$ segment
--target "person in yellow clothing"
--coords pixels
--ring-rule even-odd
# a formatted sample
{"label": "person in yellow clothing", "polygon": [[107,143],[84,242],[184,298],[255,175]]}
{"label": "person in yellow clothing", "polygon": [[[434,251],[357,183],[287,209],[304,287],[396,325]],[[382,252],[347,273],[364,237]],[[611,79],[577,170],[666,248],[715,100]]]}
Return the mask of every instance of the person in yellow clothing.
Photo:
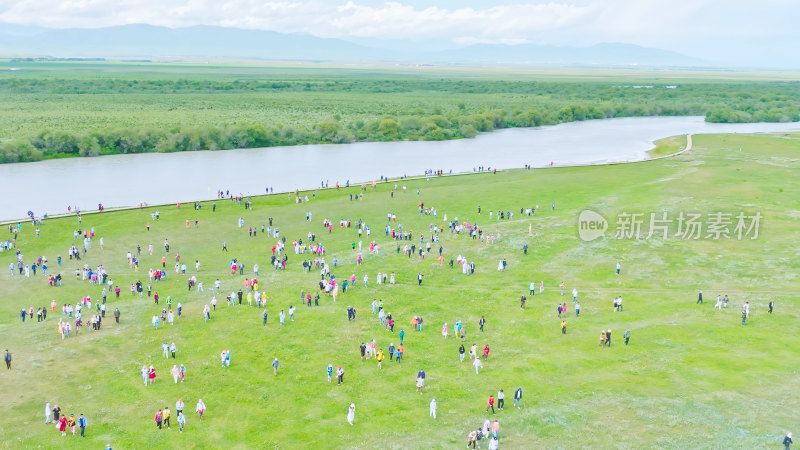
{"label": "person in yellow clothing", "polygon": [[163,421],[165,426],[169,429],[170,427],[170,420],[169,422],[170,416],[170,411],[168,407],[164,407],[162,414]]}
{"label": "person in yellow clothing", "polygon": [[76,418],[73,412],[67,419],[67,425],[70,429],[72,431],[73,437],[76,433]]}
{"label": "person in yellow clothing", "polygon": [[384,354],[381,348],[377,351],[376,358],[376,359],[378,363],[378,368],[380,369],[382,366],[382,361],[384,358]]}

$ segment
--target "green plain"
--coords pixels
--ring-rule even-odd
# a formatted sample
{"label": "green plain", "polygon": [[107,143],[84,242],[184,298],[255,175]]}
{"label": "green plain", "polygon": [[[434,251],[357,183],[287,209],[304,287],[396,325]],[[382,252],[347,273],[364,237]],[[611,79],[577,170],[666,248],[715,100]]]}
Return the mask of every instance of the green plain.
{"label": "green plain", "polygon": [[632,70],[546,70],[373,66],[333,67],[322,64],[192,63],[46,62],[0,61],[0,162],[31,161],[69,156],[95,156],[104,154],[208,150],[365,141],[428,140],[458,139],[501,128],[536,126],[593,119],[621,117],[699,115],[711,122],[783,122],[800,120],[800,84],[792,73],[691,72]]}
{"label": "green plain", "polygon": [[[0,253],[2,308],[0,336],[15,357],[12,371],[0,370],[5,414],[0,426],[4,446],[12,448],[94,447],[111,443],[116,448],[455,448],[491,414],[484,413],[487,397],[504,388],[507,408],[493,416],[501,421],[500,448],[768,448],[778,445],[786,431],[797,430],[798,283],[796,232],[800,218],[800,135],[694,135],[694,150],[673,158],[613,166],[542,169],[400,181],[409,188],[389,197],[394,182],[367,188],[361,201],[348,200],[359,188],[322,190],[306,205],[285,194],[254,198],[252,212],[223,199],[196,212],[190,205],[160,207],[160,221],[149,218],[155,208],[85,215],[80,227],[75,217],[45,220],[39,240],[26,222],[17,243],[28,262],[42,254],[65,275],[64,287],[50,288],[41,274],[30,278],[8,274],[12,252]],[[758,239],[601,239],[585,243],[577,237],[577,216],[586,208],[599,212],[612,223],[620,213],[761,213]],[[109,297],[108,306],[123,311],[120,326],[108,314],[101,329],[62,341],[55,328],[59,315],[49,314],[46,323],[20,322],[19,309],[77,302],[84,294],[99,300],[101,290],[75,278],[76,262],[65,258],[76,228],[93,228],[106,242],[103,250],[96,240],[80,264],[104,265],[122,289],[122,298]],[[394,213],[405,228],[429,238],[428,225],[443,225],[443,215],[481,225],[485,234],[501,235],[493,246],[445,231],[441,234],[445,263],[397,254],[395,243],[383,234],[387,213]],[[359,283],[333,303],[324,295],[318,308],[299,305],[300,291],[316,291],[319,273],[304,274],[290,243],[312,231],[338,260],[337,279],[356,273]],[[269,324],[262,327],[259,308],[226,306],[223,294],[209,324],[200,315],[215,277],[221,279],[224,293],[239,289],[255,263],[261,266],[260,280],[269,296]],[[129,285],[139,279],[147,283],[147,269],[159,266],[163,239],[171,241],[167,281],[153,283],[155,292],[183,303],[183,317],[154,331],[149,319],[163,307],[130,294]],[[387,360],[379,371],[374,361],[360,362],[357,345],[374,338],[383,350],[398,337],[379,326],[368,305],[379,297],[406,333],[406,355],[401,366]],[[461,319],[467,328],[467,344],[491,345],[491,356],[477,376],[468,361],[459,364],[457,339],[441,337],[441,325]],[[42,424],[45,401],[59,404],[66,413],[87,414],[90,423],[84,443]],[[268,269],[272,240],[259,231],[271,216],[286,238],[290,268],[279,273]],[[379,255],[365,253],[365,265],[355,266],[356,230],[337,227],[340,219],[365,220],[380,248]],[[182,396],[189,412],[186,432],[157,430],[152,419],[156,409],[173,405]],[[175,386],[167,373],[173,362],[162,358],[159,344],[165,340],[178,344],[178,362],[188,366],[187,381]],[[467,276],[445,264],[460,253],[476,263],[476,274]],[[328,384],[324,371],[328,363],[346,368],[344,385]],[[524,312],[518,305],[530,282],[544,281],[545,294],[529,297]],[[143,387],[139,368],[154,363],[160,377],[152,387]],[[568,335],[561,334],[555,306],[561,301],[569,304]],[[143,247],[141,272],[128,268],[125,253]],[[374,286],[377,272],[397,272],[397,286]],[[296,321],[278,326],[278,310],[297,305]],[[233,256],[247,263],[247,275],[231,275],[227,263]],[[575,319],[569,290],[577,286],[584,311]],[[615,337],[612,348],[598,347],[599,332],[610,327]],[[415,392],[415,375],[421,367],[428,373],[424,395]],[[187,292],[186,278],[197,274],[207,292]],[[187,276],[172,272],[175,251],[190,268]],[[199,396],[209,408],[201,424],[192,412]],[[232,367],[222,370],[218,360],[222,349],[232,349]],[[731,296],[729,309],[713,310],[716,294]],[[489,220],[488,211],[514,211],[513,220]],[[357,404],[355,426],[348,426],[344,413],[351,402]],[[413,315],[423,315],[425,327],[422,333],[409,329]],[[741,305],[746,299],[752,306],[747,326],[740,323]],[[521,410],[510,406],[517,386],[525,391]],[[439,404],[437,421],[428,418],[428,404],[434,396]],[[421,201],[437,210],[437,216],[421,215],[416,206]],[[278,377],[273,376],[269,363],[275,355],[282,361]],[[612,298],[623,295],[625,311],[613,312]],[[358,310],[357,320],[349,323],[344,312],[349,304]],[[518,209],[541,206],[533,218],[520,215]],[[322,231],[325,217],[334,221],[333,233]],[[631,345],[622,346],[622,333],[631,328]],[[495,270],[500,259],[509,261],[505,273]],[[477,330],[481,314],[488,322],[484,333]],[[248,237],[248,226],[260,227],[257,237]],[[568,291],[562,298],[556,286],[563,280]],[[765,313],[770,299],[775,299],[775,314]],[[423,286],[417,287],[416,273],[425,273]],[[622,263],[622,275],[614,275],[615,262]],[[694,303],[702,288],[706,304]],[[154,244],[156,255],[146,255],[147,244]],[[60,269],[54,261],[59,254],[66,260]],[[203,264],[199,273],[193,271],[196,258]],[[197,217],[199,228],[184,225]],[[231,252],[220,252],[223,239]],[[369,288],[360,281],[368,273]]]}

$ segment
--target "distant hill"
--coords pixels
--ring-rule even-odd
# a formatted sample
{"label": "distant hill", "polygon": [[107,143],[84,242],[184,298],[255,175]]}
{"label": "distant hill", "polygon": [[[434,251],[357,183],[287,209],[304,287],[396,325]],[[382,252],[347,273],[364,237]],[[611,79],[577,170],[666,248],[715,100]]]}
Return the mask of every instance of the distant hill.
{"label": "distant hill", "polygon": [[374,47],[335,39],[328,39],[305,35],[209,26],[197,26],[182,28],[170,28],[140,24],[91,29],[70,29],[48,30],[15,26],[0,26],[0,55],[21,57],[96,58],[155,58],[178,57],[245,58],[280,60],[337,61],[364,61],[416,63],[610,66],[696,66],[705,65],[703,61],[673,52],[627,44],[598,44],[587,48],[560,46],[482,44],[441,50],[444,46],[428,46],[439,50],[421,49],[424,44],[404,41],[377,41]]}
{"label": "distant hill", "polygon": [[436,55],[442,62],[456,62],[468,60],[475,63],[500,64],[547,65],[626,66],[638,65],[651,66],[690,66],[709,65],[703,61],[674,52],[629,44],[615,43],[604,43],[586,47],[548,46],[527,44],[513,45],[501,45],[479,44],[459,49],[440,52]]}

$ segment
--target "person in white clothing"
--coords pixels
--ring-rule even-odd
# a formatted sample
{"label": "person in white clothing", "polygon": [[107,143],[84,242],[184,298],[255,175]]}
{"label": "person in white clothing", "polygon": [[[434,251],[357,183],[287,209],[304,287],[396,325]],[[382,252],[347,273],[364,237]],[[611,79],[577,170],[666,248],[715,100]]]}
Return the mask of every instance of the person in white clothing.
{"label": "person in white clothing", "polygon": [[348,409],[347,415],[347,419],[348,423],[352,426],[354,421],[355,407],[355,406],[352,402]]}
{"label": "person in white clothing", "polygon": [[476,357],[473,361],[473,365],[475,368],[476,375],[479,374],[479,369],[482,368],[482,363],[480,358]]}
{"label": "person in white clothing", "polygon": [[433,417],[431,418],[436,419],[436,414],[437,404],[435,399],[432,399],[430,404],[429,413],[430,417]]}

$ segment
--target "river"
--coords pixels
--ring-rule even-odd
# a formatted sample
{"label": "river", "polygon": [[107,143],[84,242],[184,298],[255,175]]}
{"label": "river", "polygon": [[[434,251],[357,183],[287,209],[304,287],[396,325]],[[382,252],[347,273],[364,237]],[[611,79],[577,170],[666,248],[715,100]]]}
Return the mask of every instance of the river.
{"label": "river", "polygon": [[742,133],[800,131],[799,123],[708,124],[700,117],[651,117],[596,120],[533,128],[498,130],[469,139],[449,141],[408,141],[384,143],[360,143],[333,145],[314,145],[219,151],[117,155],[91,158],[75,158],[0,165],[0,188],[4,195],[0,199],[0,220],[23,218],[30,209],[37,215],[65,213],[68,205],[77,206],[84,210],[95,209],[101,201],[106,207],[134,206],[142,202],[153,204],[214,198],[219,188],[237,194],[263,194],[268,186],[276,192],[318,188],[323,180],[330,184],[373,180],[384,176],[419,175],[429,169],[441,169],[447,172],[470,172],[477,166],[514,168],[529,164],[533,166],[591,164],[644,160],[656,139],[688,133]]}

